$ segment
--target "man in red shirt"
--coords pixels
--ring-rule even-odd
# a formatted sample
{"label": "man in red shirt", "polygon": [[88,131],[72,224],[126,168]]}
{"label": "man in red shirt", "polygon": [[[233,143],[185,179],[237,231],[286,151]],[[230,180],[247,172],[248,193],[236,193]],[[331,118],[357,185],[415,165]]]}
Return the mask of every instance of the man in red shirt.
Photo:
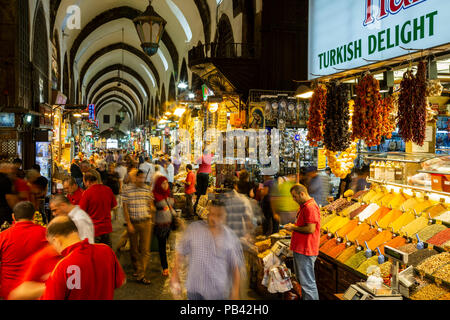
{"label": "man in red shirt", "polygon": [[41,299],[44,300],[112,300],[114,297],[114,290],[122,286],[126,280],[125,274],[112,249],[103,244],[89,244],[88,240],[81,241],[78,235],[76,226],[72,220],[67,216],[58,216],[52,220],[47,229],[47,237],[52,245],[63,257],[57,264],[46,283],[45,291]]}
{"label": "man in red shirt", "polygon": [[196,191],[197,198],[194,207],[194,214],[197,210],[198,203],[202,195],[206,195],[209,184],[209,177],[212,171],[211,163],[212,165],[213,154],[206,151],[208,147],[205,147],[202,156],[198,158],[196,162],[199,166],[196,177],[196,184],[197,182]]}
{"label": "man in red shirt", "polygon": [[95,242],[106,244],[112,248],[112,244],[110,234],[112,231],[111,210],[117,206],[117,202],[112,190],[108,187],[99,183],[97,177],[89,172],[87,172],[84,177],[84,185],[88,188],[83,194],[79,204],[80,208],[86,212],[91,218],[94,225],[95,233]]}
{"label": "man in red shirt", "polygon": [[310,197],[305,186],[299,184],[293,186],[290,191],[293,198],[300,206],[295,224],[289,224],[285,226],[285,230],[292,231],[291,245],[290,248],[293,252],[294,258],[294,267],[297,279],[300,283],[302,288],[302,295],[304,300],[319,300],[318,292],[315,279],[314,266],[317,257],[319,253],[320,233],[320,213],[319,208],[314,199]]}
{"label": "man in red shirt", "polygon": [[0,297],[4,299],[8,298],[10,292],[19,285],[28,259],[35,253],[47,245],[47,241],[45,236],[46,230],[42,227],[33,223],[35,208],[31,202],[20,202],[13,208],[13,217],[15,224],[10,228],[0,233]]}
{"label": "man in red shirt", "polygon": [[187,176],[185,182],[185,187],[186,209],[186,218],[193,218],[194,214],[192,199],[193,195],[196,191],[195,186],[195,176],[193,172],[192,171],[192,166],[193,165],[190,164],[186,165]]}
{"label": "man in red shirt", "polygon": [[63,181],[64,192],[66,193],[67,197],[72,204],[75,205],[79,205],[79,203],[82,197],[83,191],[78,185],[76,181],[73,177],[72,177]]}
{"label": "man in red shirt", "polygon": [[37,300],[41,297],[45,290],[45,283],[53,270],[62,257],[52,245],[48,245],[36,253],[30,258],[21,281],[21,284],[11,291],[9,298],[11,300]]}

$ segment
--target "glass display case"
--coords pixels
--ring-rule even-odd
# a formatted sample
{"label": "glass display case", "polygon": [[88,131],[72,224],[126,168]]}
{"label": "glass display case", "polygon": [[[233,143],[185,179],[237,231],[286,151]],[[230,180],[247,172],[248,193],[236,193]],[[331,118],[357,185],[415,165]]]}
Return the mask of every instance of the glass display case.
{"label": "glass display case", "polygon": [[370,162],[370,174],[368,180],[376,183],[406,188],[419,191],[428,192],[433,192],[440,195],[450,196],[450,156],[445,156],[426,153],[383,153],[375,155],[369,154],[365,156],[365,161]]}

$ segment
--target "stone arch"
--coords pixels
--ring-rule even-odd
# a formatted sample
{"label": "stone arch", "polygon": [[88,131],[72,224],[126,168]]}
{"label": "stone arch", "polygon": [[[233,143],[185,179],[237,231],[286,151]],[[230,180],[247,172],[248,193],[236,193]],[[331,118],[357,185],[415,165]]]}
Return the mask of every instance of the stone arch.
{"label": "stone arch", "polygon": [[16,37],[18,52],[17,66],[18,74],[18,90],[17,95],[19,104],[25,108],[29,108],[31,104],[32,91],[31,84],[32,86],[30,67],[29,69],[30,61],[30,31],[29,8],[29,0],[19,0],[17,3],[17,37]]}
{"label": "stone arch", "polygon": [[215,40],[216,47],[214,51],[216,57],[231,57],[236,56],[235,48],[231,45],[234,43],[234,39],[233,30],[230,21],[228,17],[224,12],[221,17],[218,23],[218,26],[216,31]]}
{"label": "stone arch", "polygon": [[141,94],[137,88],[132,83],[127,80],[123,78],[118,77],[114,77],[106,80],[101,83],[91,92],[89,96],[86,96],[88,102],[103,88],[107,85],[113,83],[120,83],[127,86],[128,87],[137,95],[140,100],[141,105],[145,104],[144,103],[144,100]]}
{"label": "stone arch", "polygon": [[107,99],[97,107],[96,108],[96,115],[99,114],[102,109],[106,107],[110,103],[116,103],[126,108],[131,121],[133,121],[133,115],[129,105],[124,103],[123,101],[115,99]]}
{"label": "stone arch", "polygon": [[66,52],[64,56],[63,71],[63,86],[62,90],[65,95],[68,96],[69,96],[69,81],[70,83],[69,76],[69,66],[67,58],[67,54]]}
{"label": "stone arch", "polygon": [[96,104],[101,98],[109,93],[116,92],[118,92],[126,96],[133,102],[134,106],[134,110],[135,118],[139,116],[140,112],[139,111],[139,105],[138,103],[132,95],[127,91],[119,87],[111,87],[100,92],[94,100],[93,98],[92,104]]}
{"label": "stone arch", "polygon": [[[132,20],[137,16],[141,14],[141,11],[127,6],[123,6],[121,7],[113,8],[98,15],[89,22],[81,31],[73,43],[70,51],[71,63],[75,60],[76,55],[83,41],[95,30],[108,22],[120,19],[125,18]],[[174,70],[178,70],[178,59],[179,57],[177,49],[168,33],[164,32],[162,36],[161,41],[163,42],[170,54],[174,68]]]}
{"label": "stone arch", "polygon": [[174,75],[172,74],[170,78],[169,87],[168,97],[168,101],[171,103],[176,101],[176,85]]}
{"label": "stone arch", "polygon": [[47,33],[45,13],[42,2],[39,2],[36,12],[34,23],[32,65],[33,63],[33,104],[35,111],[38,111],[39,104],[45,102],[49,103],[49,71],[48,40],[49,38]]}
{"label": "stone arch", "polygon": [[105,68],[100,71],[91,79],[86,87],[85,92],[85,93],[87,97],[89,93],[93,86],[97,81],[99,79],[105,74],[106,74],[110,72],[121,70],[119,71],[124,72],[135,78],[142,86],[148,97],[150,97],[150,90],[147,84],[140,74],[138,73],[133,69],[125,65],[119,64],[114,64],[116,65],[112,65]]}
{"label": "stone arch", "polygon": [[209,6],[207,2],[207,0],[194,0],[202,20],[205,39],[205,43],[210,43],[211,39],[211,14]]}
{"label": "stone arch", "polygon": [[163,109],[161,111],[165,112],[166,110],[166,93],[165,86],[163,83],[161,90],[160,107],[161,108]]}
{"label": "stone arch", "polygon": [[[100,99],[97,102],[99,106],[104,104],[106,101],[110,100],[114,100],[122,102],[125,106],[126,105],[131,112],[131,113],[133,119],[135,115],[135,111],[134,109],[124,97],[117,94],[113,94],[105,96],[104,96]],[[97,107],[95,112],[97,115],[98,110],[97,109]]]}
{"label": "stone arch", "polygon": [[[184,82],[188,84],[189,86],[189,78],[187,66],[185,57],[184,59],[183,57],[182,65],[181,66],[179,78],[179,82]],[[179,89],[182,91],[184,91],[184,89]]]}
{"label": "stone arch", "polygon": [[160,77],[158,72],[156,68],[150,59],[145,53],[134,47],[125,43],[116,43],[107,46],[98,51],[91,56],[82,67],[80,75],[80,79],[84,82],[84,78],[91,65],[97,60],[104,55],[112,51],[117,50],[122,50],[127,51],[143,60],[152,72],[155,77],[156,82],[158,87],[160,83]]}
{"label": "stone arch", "polygon": [[61,57],[58,31],[55,28],[52,38],[52,55],[51,59],[52,63],[51,68],[51,73],[52,89],[55,90],[61,90]]}

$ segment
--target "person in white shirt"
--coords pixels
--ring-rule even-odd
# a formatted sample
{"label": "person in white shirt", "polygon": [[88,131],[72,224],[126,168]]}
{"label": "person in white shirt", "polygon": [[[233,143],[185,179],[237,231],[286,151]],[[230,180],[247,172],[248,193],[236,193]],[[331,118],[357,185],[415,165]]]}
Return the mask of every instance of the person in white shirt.
{"label": "person in white shirt", "polygon": [[81,240],[88,239],[89,243],[94,244],[94,226],[92,221],[89,215],[78,206],[73,205],[68,198],[63,195],[59,194],[52,197],[50,204],[50,208],[53,215],[56,216],[65,215],[70,217],[73,221],[77,227],[79,235]]}
{"label": "person in white shirt", "polygon": [[167,168],[166,167],[167,178],[169,183],[170,189],[171,190],[173,189],[174,177],[174,167],[171,159],[168,159]]}
{"label": "person in white shirt", "polygon": [[145,175],[145,183],[148,185],[150,185],[152,177],[153,176],[155,171],[154,166],[150,161],[150,157],[146,157],[144,163],[142,163],[139,167],[139,169],[143,171]]}
{"label": "person in white shirt", "polygon": [[117,166],[115,170],[119,175],[119,177],[122,183],[125,178],[125,175],[126,177],[128,171],[126,167],[123,162],[120,162],[118,166]]}

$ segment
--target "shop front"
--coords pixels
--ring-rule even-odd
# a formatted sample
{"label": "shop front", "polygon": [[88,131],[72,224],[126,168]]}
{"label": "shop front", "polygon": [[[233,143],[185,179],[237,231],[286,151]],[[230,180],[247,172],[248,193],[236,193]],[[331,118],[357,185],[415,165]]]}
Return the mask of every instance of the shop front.
{"label": "shop front", "polygon": [[310,80],[314,82],[314,94],[311,100],[309,126],[316,128],[307,139],[314,144],[323,143],[328,163],[334,174],[342,178],[357,172],[362,187],[346,192],[345,196],[322,208],[320,255],[316,263],[316,277],[321,299],[398,299],[429,300],[448,299],[450,290],[449,248],[450,238],[448,213],[450,200],[447,178],[450,173],[448,150],[445,143],[448,138],[448,105],[450,86],[448,75],[450,63],[450,36],[445,30],[450,17],[450,3],[442,1],[368,1],[332,2],[321,0],[310,1],[309,34],[309,66]]}

